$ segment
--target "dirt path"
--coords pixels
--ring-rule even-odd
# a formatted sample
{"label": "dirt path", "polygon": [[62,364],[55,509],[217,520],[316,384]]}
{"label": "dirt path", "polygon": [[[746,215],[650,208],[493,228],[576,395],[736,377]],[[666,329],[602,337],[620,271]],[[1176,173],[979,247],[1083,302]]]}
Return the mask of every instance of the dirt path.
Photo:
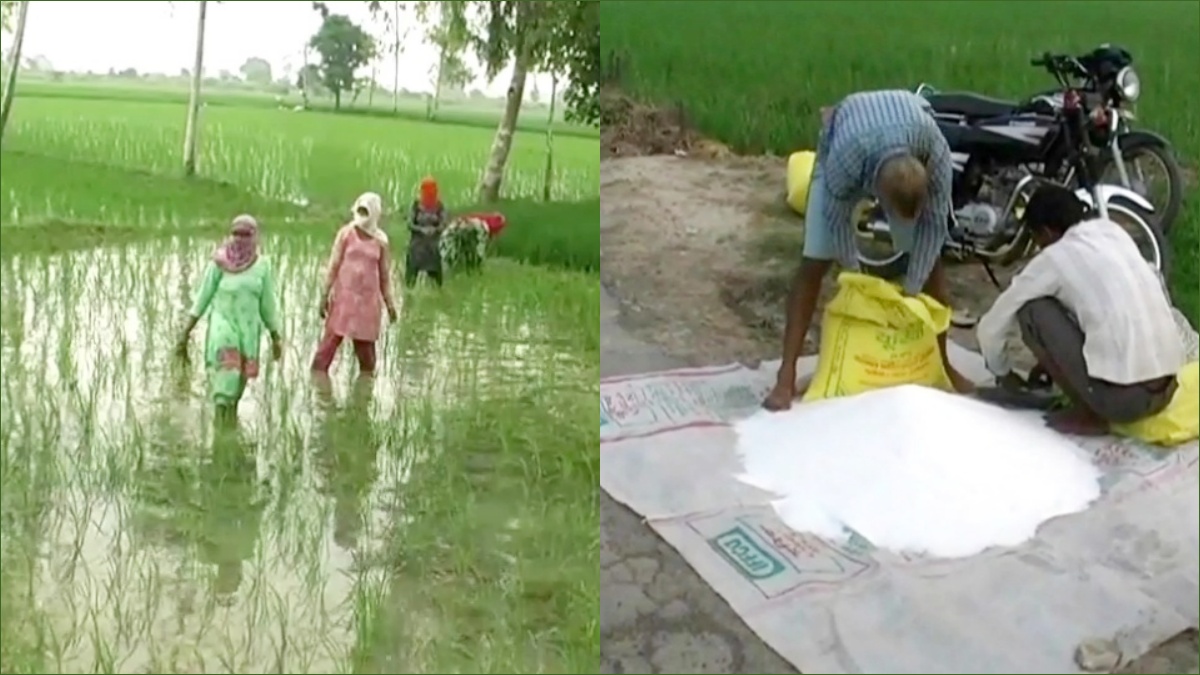
{"label": "dirt path", "polygon": [[[790,276],[799,257],[803,235],[802,222],[783,201],[785,160],[777,158],[694,158],[671,155],[609,157],[601,162],[602,281],[620,306],[621,326],[635,337],[662,350],[671,360],[694,365],[777,358],[783,323],[783,306]],[[1194,631],[1176,638],[1136,661],[1124,673],[1198,673],[1200,644]],[[992,303],[998,292],[978,265],[953,266],[950,279],[957,308],[977,316]],[[728,672],[728,658],[703,658],[698,654],[690,672]],[[638,596],[657,597],[654,584],[681,584],[685,581],[654,579],[635,589]],[[974,347],[972,331],[952,331],[953,340]],[[695,574],[684,566],[664,564],[696,586]],[[811,353],[819,336],[819,323],[810,335],[805,350]],[[664,149],[685,145],[678,134],[667,139]],[[621,658],[627,669],[632,661],[610,654],[606,639],[606,659]],[[703,653],[705,640],[695,639],[692,646]],[[635,626],[646,631],[645,615]],[[622,668],[607,666],[606,672],[621,672]],[[779,668],[764,660],[759,667]],[[655,669],[624,672],[668,672]]]}

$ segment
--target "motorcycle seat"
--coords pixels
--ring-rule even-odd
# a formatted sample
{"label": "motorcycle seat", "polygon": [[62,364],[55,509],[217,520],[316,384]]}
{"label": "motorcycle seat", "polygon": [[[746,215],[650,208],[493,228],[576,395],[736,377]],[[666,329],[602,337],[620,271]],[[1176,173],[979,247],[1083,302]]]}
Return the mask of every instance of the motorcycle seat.
{"label": "motorcycle seat", "polygon": [[996,117],[1011,114],[1019,108],[1019,103],[1011,100],[992,98],[969,92],[950,92],[931,95],[926,97],[935,112],[962,115],[968,118],[973,119]]}

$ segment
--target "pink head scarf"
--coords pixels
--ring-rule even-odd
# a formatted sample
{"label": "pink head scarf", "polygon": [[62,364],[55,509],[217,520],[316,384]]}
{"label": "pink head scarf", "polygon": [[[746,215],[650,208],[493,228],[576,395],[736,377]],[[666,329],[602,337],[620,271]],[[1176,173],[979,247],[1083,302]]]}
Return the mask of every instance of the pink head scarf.
{"label": "pink head scarf", "polygon": [[237,273],[246,270],[256,262],[258,255],[258,223],[252,216],[244,214],[236,217],[232,222],[230,234],[214,253],[213,260],[222,270],[232,273]]}

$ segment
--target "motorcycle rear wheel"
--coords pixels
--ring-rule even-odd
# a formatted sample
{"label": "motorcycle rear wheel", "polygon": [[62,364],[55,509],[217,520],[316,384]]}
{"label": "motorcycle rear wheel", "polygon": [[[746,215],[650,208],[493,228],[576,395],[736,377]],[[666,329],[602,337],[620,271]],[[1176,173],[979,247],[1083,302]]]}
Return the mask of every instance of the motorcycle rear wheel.
{"label": "motorcycle rear wheel", "polygon": [[[1170,252],[1166,237],[1152,218],[1152,214],[1147,212],[1128,200],[1116,196],[1107,204],[1109,218],[1125,229],[1134,241],[1145,260],[1165,278],[1170,272]],[[899,280],[907,272],[908,254],[896,250],[889,235],[879,233],[869,243],[856,218],[856,231],[858,235],[858,260],[864,272],[890,280]],[[1037,249],[1023,232],[1019,238],[1028,243],[1023,246],[1014,246],[1014,252],[1034,253]],[[863,213],[856,208],[856,216]],[[1009,264],[1007,258],[1002,264]]]}

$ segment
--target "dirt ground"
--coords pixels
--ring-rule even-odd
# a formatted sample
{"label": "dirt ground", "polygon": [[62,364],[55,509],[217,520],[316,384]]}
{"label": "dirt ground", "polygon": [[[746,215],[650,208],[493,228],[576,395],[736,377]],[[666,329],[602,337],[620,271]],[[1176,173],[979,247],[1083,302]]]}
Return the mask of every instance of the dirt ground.
{"label": "dirt ground", "polygon": [[[602,159],[601,168],[602,220],[602,279],[627,305],[638,331],[679,359],[704,363],[777,357],[784,321],[784,301],[803,243],[803,222],[785,203],[784,186],[785,159],[769,157],[698,158],[673,154]],[[960,309],[977,316],[990,305],[998,292],[979,265],[964,264],[951,266],[952,293]],[[819,338],[819,311],[805,350],[812,353]],[[961,343],[973,345],[973,332],[955,330],[953,337]],[[1003,283],[1012,270],[996,270]],[[830,296],[834,284],[826,284],[825,297]]]}
{"label": "dirt ground", "polygon": [[[739,361],[750,364],[778,357],[784,322],[783,309],[788,285],[801,251],[803,222],[785,203],[785,159],[773,157],[736,157],[725,148],[686,130],[682,113],[656,111],[617,99],[620,109],[602,135],[601,188],[601,281],[620,302],[629,328],[639,337],[664,349],[671,357],[696,365]],[[1200,646],[1195,631],[1190,631],[1137,660],[1123,673],[1198,673]],[[979,264],[961,264],[950,267],[951,288],[957,309],[979,317],[999,293]],[[952,329],[952,338],[965,346],[974,347],[973,331]],[[819,311],[805,351],[812,354],[819,339]],[[996,270],[1003,284],[1014,270]],[[1028,365],[1028,355],[1014,354]],[[826,299],[834,284],[826,284]]]}

